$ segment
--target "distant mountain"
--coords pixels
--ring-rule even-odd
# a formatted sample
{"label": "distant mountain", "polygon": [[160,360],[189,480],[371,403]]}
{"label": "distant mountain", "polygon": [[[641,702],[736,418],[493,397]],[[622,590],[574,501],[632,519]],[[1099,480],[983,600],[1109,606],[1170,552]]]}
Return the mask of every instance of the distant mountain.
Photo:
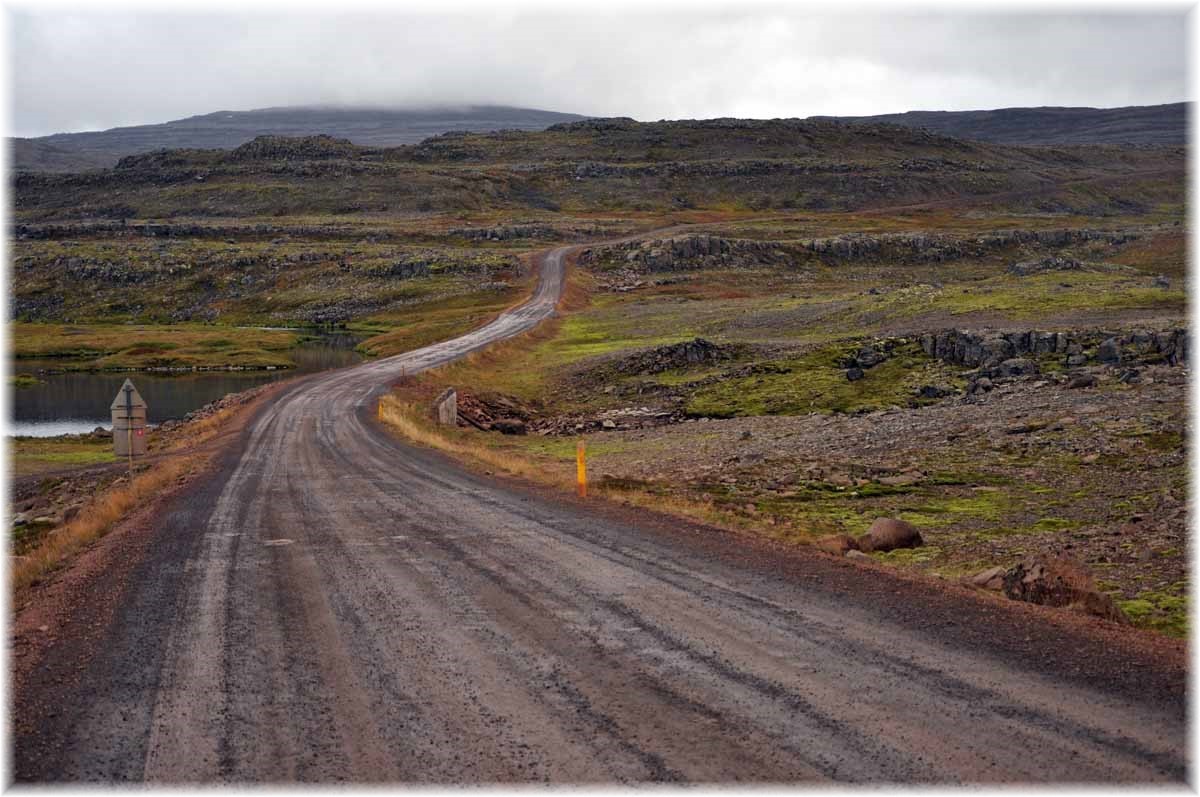
{"label": "distant mountain", "polygon": [[303,136],[326,134],[366,146],[385,147],[417,143],[427,138],[450,131],[541,130],[553,124],[586,119],[581,115],[503,106],[469,106],[457,108],[393,109],[329,107],[286,107],[244,111],[222,111],[158,124],[124,127],[96,132],[54,134],[45,137],[12,139],[14,169],[24,171],[76,171],[114,166],[121,157],[163,149],[231,149],[262,135]]}
{"label": "distant mountain", "polygon": [[1018,108],[972,111],[921,111],[861,117],[812,117],[816,119],[889,123],[930,130],[951,137],[1014,145],[1125,144],[1157,144],[1182,145],[1187,143],[1188,102],[1151,106],[1135,106],[1107,109],[1052,107]]}
{"label": "distant mountain", "polygon": [[[43,137],[10,139],[15,171],[72,172],[114,166],[121,157],[165,149],[232,149],[261,136],[308,136],[325,134],[363,146],[388,147],[416,143],[449,131],[482,132],[504,129],[539,131],[555,124],[587,119],[580,115],[502,106],[474,106],[433,109],[314,107],[272,108],[248,111],[223,111],[157,124],[115,128],[97,132],[55,134]],[[1013,145],[1116,144],[1186,144],[1189,103],[1104,109],[1043,107],[971,111],[922,111],[862,117],[810,117],[815,121],[890,123],[958,138]]]}

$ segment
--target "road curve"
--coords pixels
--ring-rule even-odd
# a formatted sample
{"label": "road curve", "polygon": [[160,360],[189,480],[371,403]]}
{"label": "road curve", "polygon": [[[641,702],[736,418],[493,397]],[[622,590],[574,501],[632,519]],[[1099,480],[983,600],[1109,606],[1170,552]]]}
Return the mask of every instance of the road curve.
{"label": "road curve", "polygon": [[1186,778],[1184,680],[1133,651],[1109,650],[1104,635],[1049,624],[1030,609],[947,595],[920,584],[801,551],[791,552],[689,525],[561,500],[462,470],[439,455],[403,444],[379,429],[372,416],[373,400],[401,373],[434,367],[550,317],[561,291],[567,247],[544,255],[540,284],[530,301],[458,340],[300,381],[261,411],[212,477],[168,503],[145,560],[138,562],[92,644],[62,642],[15,695],[14,772],[18,781],[283,782],[610,782],[614,781],[1079,782],[1181,781]]}

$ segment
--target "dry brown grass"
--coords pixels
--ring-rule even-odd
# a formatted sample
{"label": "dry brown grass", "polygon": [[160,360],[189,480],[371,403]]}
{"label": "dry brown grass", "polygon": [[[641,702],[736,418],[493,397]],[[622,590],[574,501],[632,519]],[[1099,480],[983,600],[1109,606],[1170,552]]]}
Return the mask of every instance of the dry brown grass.
{"label": "dry brown grass", "polygon": [[513,456],[510,451],[498,451],[470,440],[462,432],[437,430],[426,417],[428,405],[406,401],[394,394],[382,396],[378,405],[378,418],[411,442],[448,453],[503,472],[542,483],[565,487],[574,484],[565,468],[552,468],[552,463]]}
{"label": "dry brown grass", "polygon": [[[379,419],[407,441],[450,454],[469,467],[483,468],[569,493],[576,490],[575,462],[533,455],[513,447],[497,449],[474,437],[479,434],[468,430],[450,429],[436,425],[432,418],[429,401],[415,401],[394,393],[381,397],[377,410]],[[700,522],[731,531],[764,534],[764,529],[744,517],[719,509],[709,500],[702,500],[627,486],[608,487],[602,481],[588,483],[589,498],[612,501]],[[779,537],[778,532],[766,536]]]}
{"label": "dry brown grass", "polygon": [[127,477],[92,498],[72,520],[51,531],[32,549],[23,556],[15,558],[11,573],[11,590],[17,595],[66,564],[90,545],[108,533],[133,510],[159,497],[179,480],[202,469],[218,449],[210,445],[219,435],[230,434],[232,417],[248,409],[248,404],[229,408],[189,423],[174,436],[165,451],[139,467],[131,479]]}
{"label": "dry brown grass", "polygon": [[34,549],[24,556],[17,558],[12,571],[12,587],[15,593],[19,593],[61,566],[73,556],[107,533],[134,508],[145,503],[147,499],[159,494],[173,482],[188,472],[196,463],[182,457],[154,465],[131,480],[118,485],[93,499],[74,519],[52,532]]}
{"label": "dry brown grass", "polygon": [[592,294],[596,288],[595,280],[589,273],[574,267],[576,256],[572,255],[569,259],[569,267],[561,298],[557,306],[559,312],[570,312],[584,309],[590,305]]}

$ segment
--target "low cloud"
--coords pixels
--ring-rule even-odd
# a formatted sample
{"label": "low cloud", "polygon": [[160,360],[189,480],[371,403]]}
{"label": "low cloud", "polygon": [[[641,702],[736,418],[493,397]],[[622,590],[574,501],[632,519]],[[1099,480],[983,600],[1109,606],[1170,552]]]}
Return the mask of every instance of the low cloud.
{"label": "low cloud", "polygon": [[543,12],[416,14],[155,13],[147,10],[77,13],[49,10],[10,12],[13,99],[12,134],[33,135],[163,121],[206,112],[301,104],[396,105],[506,104],[598,115],[624,115],[642,119],[753,116],[861,115],[919,109],[963,109],[1034,105],[1114,106],[1186,100],[1186,33],[1184,12],[1148,14],[901,14],[860,10],[851,16],[780,10],[561,14]]}

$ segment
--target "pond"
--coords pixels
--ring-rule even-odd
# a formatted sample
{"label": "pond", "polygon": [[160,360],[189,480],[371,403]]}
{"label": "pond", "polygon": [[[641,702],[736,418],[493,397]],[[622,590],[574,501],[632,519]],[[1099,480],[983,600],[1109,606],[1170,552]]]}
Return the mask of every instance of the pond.
{"label": "pond", "polygon": [[298,367],[284,370],[182,372],[175,374],[148,372],[75,372],[52,374],[38,373],[43,369],[62,368],[63,362],[53,360],[15,360],[12,374],[31,374],[42,380],[36,386],[12,389],[12,414],[5,434],[43,437],[88,432],[99,426],[111,428],[110,404],[126,378],[131,379],[148,405],[148,419],[151,424],[183,418],[186,414],[226,395],[300,374],[326,370],[359,362],[361,358],[353,349],[362,338],[346,333],[329,333],[304,343],[288,352]]}

